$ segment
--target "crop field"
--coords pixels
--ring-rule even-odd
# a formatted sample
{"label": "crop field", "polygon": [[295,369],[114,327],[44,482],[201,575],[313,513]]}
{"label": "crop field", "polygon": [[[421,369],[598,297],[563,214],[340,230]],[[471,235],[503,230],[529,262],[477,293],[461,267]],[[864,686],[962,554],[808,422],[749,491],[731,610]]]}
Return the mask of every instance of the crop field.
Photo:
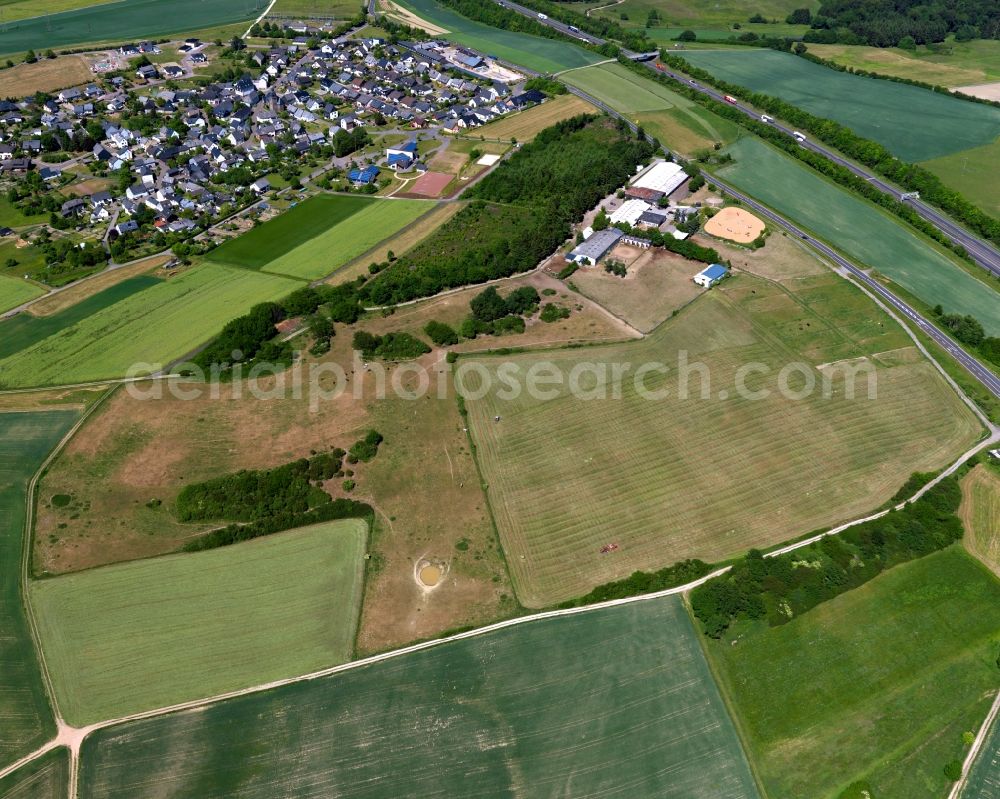
{"label": "crop field", "polygon": [[141,260],[124,267],[104,271],[36,302],[32,303],[28,312],[34,316],[49,316],[75,305],[109,288],[139,275],[155,274],[162,275],[166,273],[154,271],[172,259],[170,255],[160,255]]}
{"label": "crop field", "polygon": [[960,799],[1000,799],[1000,724],[995,720],[987,737],[983,744],[977,757],[973,764],[967,777],[967,782],[960,795]]}
{"label": "crop field", "polygon": [[206,263],[128,297],[0,361],[0,385],[11,387],[73,383],[124,376],[135,363],[147,365],[138,373],[149,373],[192,350],[216,333],[223,324],[259,302],[278,299],[303,284],[293,279]]}
{"label": "crop field", "polygon": [[317,525],[205,552],[180,554],[99,569],[31,583],[29,596],[38,617],[43,650],[53,678],[58,706],[67,720],[78,726],[301,674],[350,660],[360,604],[367,524],[353,519]]}
{"label": "crop field", "polygon": [[[349,217],[271,261],[260,269],[264,272],[311,280],[325,277],[373,248],[434,208],[436,203],[423,201],[401,200],[373,200]],[[334,199],[355,199],[338,197]]]}
{"label": "crop field", "polygon": [[45,293],[44,289],[34,284],[22,279],[0,275],[0,313],[20,305]]}
{"label": "crop field", "polygon": [[[548,351],[545,359],[565,379],[556,389],[546,382],[540,395],[524,391],[514,398],[497,389],[499,365],[523,382],[537,355],[478,359],[492,387],[482,398],[482,378],[469,374],[466,404],[480,462],[519,599],[528,607],[541,607],[584,594],[597,584],[692,557],[717,562],[753,547],[765,547],[864,513],[888,499],[914,470],[938,469],[979,437],[979,423],[929,364],[916,355],[908,338],[859,291],[830,272],[796,282],[794,291],[743,274],[716,287],[642,341],[579,351]],[[797,400],[783,397],[776,376],[790,362],[802,362],[828,391],[818,389]],[[670,372],[639,380],[653,396],[645,399],[630,372],[615,382],[614,365],[665,364]],[[750,362],[765,364],[766,375],[746,385],[767,390],[767,397],[738,390],[737,370]],[[865,357],[873,376],[857,375],[854,400],[846,395],[843,366]],[[582,369],[576,393],[564,377]],[[680,377],[685,357],[689,366],[686,391]],[[868,380],[875,381],[875,398],[869,398]],[[609,543],[619,544],[616,552],[600,552]]]}
{"label": "crop field", "polygon": [[267,6],[264,0],[170,0],[170,14],[164,14],[162,0],[121,0],[112,3],[100,4],[49,14],[34,1],[29,4],[43,15],[9,22],[6,15],[0,25],[0,51],[4,54],[24,52],[30,49],[41,51],[95,41],[123,42],[141,38],[156,38],[175,33],[253,19]]}
{"label": "crop field", "polygon": [[726,81],[778,97],[818,116],[840,122],[862,136],[878,141],[903,160],[920,162],[990,143],[1000,136],[1000,109],[965,101],[917,87],[839,72],[792,55],[774,50],[687,50],[683,58]]}
{"label": "crop field", "polygon": [[208,257],[211,261],[256,269],[260,269],[352,216],[376,201],[370,198],[359,196],[329,195],[317,195],[302,202],[263,224],[253,228],[244,234],[228,240],[210,253]]}
{"label": "crop field", "polygon": [[0,799],[66,799],[69,793],[69,751],[61,747],[52,750],[4,778],[0,778]]}
{"label": "crop field", "polygon": [[[749,5],[739,0],[722,0],[708,4],[693,0],[625,0],[620,4],[593,11],[594,16],[603,16],[634,27],[644,26],[649,10],[656,9],[665,24],[696,29],[727,29],[734,23],[741,23],[744,30],[756,31],[759,26],[746,24],[749,15],[759,13],[769,20],[776,19],[783,23],[788,14],[795,8],[810,7],[814,13],[820,4],[815,0],[760,0]],[[623,13],[627,14],[628,20],[622,21],[619,16]],[[607,1],[599,5],[607,5]]]}
{"label": "crop field", "polygon": [[433,0],[403,0],[398,4],[416,14],[421,18],[449,32],[444,38],[479,51],[540,72],[552,72],[588,65],[600,60],[600,56],[568,42],[500,29],[467,18]]}
{"label": "crop field", "polygon": [[26,312],[0,322],[0,359],[8,357],[82,321],[88,317],[162,281],[149,275],[139,275],[112,286],[76,304],[49,316],[33,316]]}
{"label": "crop field", "polygon": [[852,781],[868,782],[872,797],[945,796],[948,784],[942,770],[947,762],[964,757],[963,732],[979,728],[997,690],[996,667],[997,632],[1000,628],[1000,583],[980,564],[955,545],[945,550],[894,568],[861,587],[838,596],[780,627],[746,627],[736,642],[707,640],[707,647],[742,730],[755,766],[769,796],[833,799]]}
{"label": "crop field", "polygon": [[985,465],[978,465],[962,480],[963,502],[960,512],[966,529],[965,543],[967,549],[981,560],[996,573],[1000,576],[1000,472]]}
{"label": "crop field", "polygon": [[0,660],[3,664],[0,676],[0,767],[8,765],[44,743],[55,731],[21,599],[21,568],[25,542],[26,485],[49,453],[77,419],[77,411],[53,411],[0,414],[0,570]]}
{"label": "crop field", "polygon": [[991,143],[921,163],[921,165],[936,175],[951,188],[957,190],[983,210],[996,217],[1000,217],[1000,139]]}
{"label": "crop field", "polygon": [[750,799],[758,796],[738,741],[681,600],[671,598],[527,624],[444,645],[338,675],[232,701],[197,711],[128,724],[95,733],[84,743],[81,798],[125,799],[168,783],[175,794],[252,799],[292,795],[299,797],[469,796],[470,785],[482,796],[639,796]]}
{"label": "crop field", "polygon": [[849,257],[880,272],[930,305],[942,304],[946,311],[973,315],[981,321],[990,335],[1000,335],[1000,298],[993,288],[965,271],[925,240],[872,205],[854,196],[755,138],[746,137],[729,147],[736,161],[718,171],[721,177],[830,242]]}
{"label": "crop field", "polygon": [[715,142],[728,143],[736,139],[738,130],[735,124],[717,117],[689,100],[652,81],[645,80],[618,63],[601,65],[569,72],[561,76],[562,80],[585,91],[643,126],[669,148],[688,153],[704,147],[709,147]]}
{"label": "crop field", "polygon": [[882,48],[862,46],[808,44],[809,52],[836,63],[893,76],[907,78],[949,87],[977,84],[1000,80],[1000,41],[988,39],[980,39],[962,43],[948,41],[948,52],[934,53],[924,47],[918,47],[916,51],[907,51],[896,48]]}
{"label": "crop field", "polygon": [[525,111],[513,114],[478,128],[475,132],[477,136],[506,141],[515,138],[520,142],[530,141],[540,131],[564,119],[580,114],[595,112],[594,107],[575,95],[568,94],[552,98]]}

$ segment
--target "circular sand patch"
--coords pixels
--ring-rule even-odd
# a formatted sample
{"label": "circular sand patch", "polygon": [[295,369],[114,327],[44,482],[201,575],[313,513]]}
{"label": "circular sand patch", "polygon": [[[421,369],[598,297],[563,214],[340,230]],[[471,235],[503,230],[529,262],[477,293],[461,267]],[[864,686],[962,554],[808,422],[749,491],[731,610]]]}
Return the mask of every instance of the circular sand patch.
{"label": "circular sand patch", "polygon": [[725,207],[705,223],[705,232],[716,237],[744,244],[752,242],[765,231],[765,224],[754,215],[743,209],[735,207]]}
{"label": "circular sand patch", "polygon": [[433,564],[429,564],[420,569],[419,574],[419,578],[425,587],[433,587],[437,585],[441,578],[442,574],[441,568]]}

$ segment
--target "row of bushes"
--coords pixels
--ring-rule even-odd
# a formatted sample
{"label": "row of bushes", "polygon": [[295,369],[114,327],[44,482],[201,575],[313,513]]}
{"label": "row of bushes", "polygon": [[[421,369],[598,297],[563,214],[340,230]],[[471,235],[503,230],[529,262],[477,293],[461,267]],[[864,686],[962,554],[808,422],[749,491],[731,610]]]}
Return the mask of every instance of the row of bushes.
{"label": "row of bushes", "polygon": [[627,578],[602,584],[584,596],[559,604],[560,608],[577,607],[617,599],[655,592],[687,584],[705,576],[712,571],[712,565],[696,559],[689,559],[653,572],[636,571]]}
{"label": "row of bushes", "polygon": [[875,520],[852,527],[835,536],[826,536],[811,545],[767,559],[760,551],[752,550],[726,573],[694,589],[691,595],[692,608],[707,635],[718,639],[736,619],[765,620],[772,626],[783,624],[823,602],[869,581],[888,568],[942,549],[962,538],[963,528],[957,512],[961,499],[961,490],[955,476],[943,480],[918,500]]}
{"label": "row of bushes", "polygon": [[352,345],[355,350],[360,351],[366,358],[378,358],[391,361],[412,360],[432,351],[427,344],[408,333],[402,332],[391,332],[383,335],[373,334],[366,331],[358,331],[354,334]]}
{"label": "row of bushes", "polygon": [[948,331],[960,342],[981,354],[986,360],[995,365],[1000,366],[1000,338],[986,336],[985,330],[980,321],[971,315],[951,314],[945,313],[941,305],[934,307],[934,313],[939,324]]}
{"label": "row of bushes", "polygon": [[[736,96],[799,129],[807,131],[822,141],[907,190],[919,192],[922,199],[940,208],[981,236],[1000,245],[1000,221],[991,217],[967,200],[958,192],[946,187],[937,176],[922,167],[902,161],[880,144],[859,136],[839,123],[812,115],[783,100],[722,81],[678,56],[664,52],[661,61],[728,94]],[[965,251],[907,205],[881,191],[846,168],[798,145],[791,138],[774,127],[748,117],[738,109],[711,99],[689,87],[680,88],[688,96],[718,114],[738,123],[804,161],[814,168],[889,210],[929,236],[967,258]]]}

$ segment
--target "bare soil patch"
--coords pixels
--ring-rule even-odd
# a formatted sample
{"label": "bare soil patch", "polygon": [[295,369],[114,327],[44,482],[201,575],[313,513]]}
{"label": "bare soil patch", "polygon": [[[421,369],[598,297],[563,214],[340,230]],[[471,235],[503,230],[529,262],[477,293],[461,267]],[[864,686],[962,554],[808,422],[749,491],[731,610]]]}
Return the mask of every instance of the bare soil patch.
{"label": "bare soil patch", "polygon": [[409,194],[418,195],[422,197],[439,197],[447,185],[451,182],[453,175],[442,172],[428,171],[416,180],[409,189]]}
{"label": "bare soil patch", "polygon": [[963,86],[954,87],[953,91],[958,92],[983,99],[995,101],[1000,101],[1000,82],[989,83]]}
{"label": "bare soil patch", "polygon": [[448,33],[446,29],[439,27],[397,4],[388,0],[380,0],[380,6],[389,16],[410,27],[422,30],[434,36],[442,35]]}
{"label": "bare soil patch", "polygon": [[706,222],[704,226],[705,232],[716,237],[744,244],[749,244],[759,237],[765,230],[765,225],[760,219],[744,209],[735,207],[725,207]]}

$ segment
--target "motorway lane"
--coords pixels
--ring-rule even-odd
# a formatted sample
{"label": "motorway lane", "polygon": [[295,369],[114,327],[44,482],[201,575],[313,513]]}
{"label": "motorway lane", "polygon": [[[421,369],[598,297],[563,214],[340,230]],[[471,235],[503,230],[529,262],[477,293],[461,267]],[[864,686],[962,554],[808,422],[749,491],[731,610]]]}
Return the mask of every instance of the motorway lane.
{"label": "motorway lane", "polygon": [[[905,200],[917,213],[944,233],[950,240],[963,246],[976,263],[996,277],[1000,277],[1000,250],[974,235],[934,208],[919,200]],[[830,150],[807,139],[801,145],[848,169],[880,190],[899,200],[902,196],[901,190],[854,163]],[[570,30],[568,25],[552,18],[540,19],[535,11],[510,0],[496,0],[498,4],[539,22],[570,36],[595,45],[605,44],[606,40],[584,32]],[[658,70],[653,62],[645,62],[648,68],[659,74],[663,74],[721,102],[725,102],[724,95],[711,88],[681,77],[667,70]],[[738,103],[734,106],[751,118],[760,119],[760,113]],[[792,135],[792,129],[774,121],[773,125],[787,134]],[[634,60],[639,54],[623,49],[622,53]]]}
{"label": "motorway lane", "polygon": [[718,186],[756,212],[782,227],[821,253],[831,261],[848,272],[856,279],[942,347],[992,394],[1000,399],[1000,378],[969,354],[938,328],[927,320],[910,305],[897,297],[883,285],[822,241],[816,239],[766,206],[743,194],[714,175],[705,173],[704,177]]}

